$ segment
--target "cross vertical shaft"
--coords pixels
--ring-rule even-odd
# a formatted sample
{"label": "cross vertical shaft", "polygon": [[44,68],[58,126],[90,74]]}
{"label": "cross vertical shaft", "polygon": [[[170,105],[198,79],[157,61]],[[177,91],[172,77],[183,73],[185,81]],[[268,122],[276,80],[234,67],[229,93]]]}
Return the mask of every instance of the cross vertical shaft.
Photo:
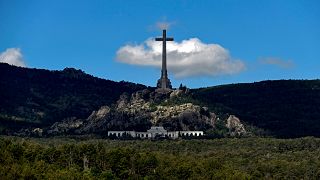
{"label": "cross vertical shaft", "polygon": [[173,41],[173,38],[167,38],[166,35],[166,31],[164,28],[163,33],[161,38],[157,38],[154,40],[158,41],[162,41],[162,63],[161,78],[158,80],[157,87],[163,89],[170,89],[172,88],[170,80],[168,78],[167,69],[166,52],[166,41]]}
{"label": "cross vertical shaft", "polygon": [[162,54],[162,74],[161,76],[166,78],[167,77],[168,77],[167,73],[167,69],[166,56],[166,30],[163,30],[163,36],[162,41],[163,45]]}

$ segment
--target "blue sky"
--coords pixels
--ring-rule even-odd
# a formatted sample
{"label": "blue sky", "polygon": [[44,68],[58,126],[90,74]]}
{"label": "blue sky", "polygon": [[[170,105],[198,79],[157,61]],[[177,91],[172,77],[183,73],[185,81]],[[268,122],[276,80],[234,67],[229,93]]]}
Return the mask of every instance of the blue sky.
{"label": "blue sky", "polygon": [[[149,38],[153,38],[161,35],[161,30],[155,27],[158,22],[166,22],[171,24],[167,34],[174,37],[178,47],[182,46],[182,41],[197,38],[206,47],[215,44],[220,46],[229,52],[225,60],[232,63],[223,64],[224,69],[212,70],[213,74],[209,72],[211,66],[203,65],[206,70],[195,75],[191,73],[194,70],[201,70],[202,61],[211,61],[212,68],[216,67],[215,60],[209,56],[213,53],[204,53],[189,59],[190,66],[182,61],[168,74],[175,88],[181,83],[193,88],[233,83],[250,82],[273,79],[314,79],[319,78],[320,61],[320,0],[256,0],[186,1],[156,0],[126,1],[116,0],[112,1],[96,0],[53,0],[0,0],[0,53],[4,54],[9,48],[19,48],[23,60],[27,67],[60,70],[66,67],[73,67],[81,69],[88,73],[98,77],[119,81],[123,80],[155,86],[157,80],[160,76],[160,71],[157,65],[142,66],[137,62],[130,64],[125,60],[119,60],[117,52],[128,44],[132,48],[137,48]],[[235,60],[241,62],[244,67],[236,69],[230,67]],[[171,59],[178,62],[181,54],[168,55],[168,64]],[[176,74],[186,68],[190,74],[180,77]],[[151,53],[146,48],[143,52]]]}

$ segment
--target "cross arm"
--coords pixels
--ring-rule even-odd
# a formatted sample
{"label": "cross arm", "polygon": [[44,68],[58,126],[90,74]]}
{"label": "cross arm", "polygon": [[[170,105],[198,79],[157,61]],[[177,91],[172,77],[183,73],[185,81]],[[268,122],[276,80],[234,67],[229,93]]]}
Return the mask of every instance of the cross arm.
{"label": "cross arm", "polygon": [[[166,37],[166,41],[174,41],[174,38],[168,37],[167,39]],[[156,41],[163,41],[163,38],[155,38]]]}
{"label": "cross arm", "polygon": [[174,38],[170,37],[166,38],[166,41],[174,41]]}

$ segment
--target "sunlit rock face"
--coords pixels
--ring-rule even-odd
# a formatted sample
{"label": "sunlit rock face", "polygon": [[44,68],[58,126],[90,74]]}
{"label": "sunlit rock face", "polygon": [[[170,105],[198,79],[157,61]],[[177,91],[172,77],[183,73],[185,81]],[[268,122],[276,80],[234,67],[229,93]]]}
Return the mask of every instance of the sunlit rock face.
{"label": "sunlit rock face", "polygon": [[227,120],[226,125],[226,126],[229,130],[231,136],[242,135],[246,134],[246,131],[244,126],[241,122],[240,119],[233,115],[230,115]]}
{"label": "sunlit rock face", "polygon": [[111,130],[139,130],[144,131],[148,129],[152,126],[162,126],[171,131],[190,131],[199,130],[204,131],[216,128],[216,121],[226,122],[225,127],[228,129],[231,136],[241,135],[246,133],[244,126],[237,117],[231,115],[226,119],[220,120],[214,112],[210,112],[208,107],[204,107],[188,102],[178,101],[189,93],[187,89],[183,90],[173,90],[165,92],[152,91],[147,89],[139,91],[135,92],[130,95],[126,93],[122,94],[114,105],[110,106],[103,106],[99,109],[92,112],[90,116],[86,119],[82,119],[70,118],[52,125],[48,132],[52,134],[59,134],[67,132],[72,132],[77,134],[102,133]]}
{"label": "sunlit rock face", "polygon": [[103,106],[97,111],[93,111],[91,115],[86,119],[90,120],[95,120],[104,118],[110,111],[110,108],[107,106]]}
{"label": "sunlit rock face", "polygon": [[161,103],[166,103],[172,98],[177,98],[187,92],[181,90],[161,91],[153,91],[143,90],[132,94],[130,98],[127,94],[121,95],[121,96],[116,105],[117,111],[135,115],[137,117],[148,117],[148,120],[154,125],[165,125],[168,129],[173,130],[203,130],[209,127],[214,127],[214,123],[216,116],[215,114],[208,111],[208,108],[195,105],[191,103],[161,105]]}
{"label": "sunlit rock face", "polygon": [[48,131],[47,129],[47,134],[52,135],[56,135],[65,133],[69,133],[69,132],[82,126],[83,125],[83,121],[79,119],[74,118],[76,117],[73,117],[65,119],[61,122],[57,122],[52,125],[49,129]]}

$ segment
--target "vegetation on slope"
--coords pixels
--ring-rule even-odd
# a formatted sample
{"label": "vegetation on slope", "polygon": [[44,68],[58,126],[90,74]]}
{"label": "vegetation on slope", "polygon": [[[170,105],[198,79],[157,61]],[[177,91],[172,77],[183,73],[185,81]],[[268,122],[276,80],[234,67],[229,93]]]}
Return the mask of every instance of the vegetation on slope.
{"label": "vegetation on slope", "polygon": [[109,105],[115,102],[123,92],[131,93],[148,87],[147,86],[126,82],[118,82],[97,78],[87,74],[82,71],[71,68],[67,68],[62,71],[52,71],[40,69],[35,69],[23,68],[0,63],[0,119],[1,124],[5,124],[10,125],[13,119],[15,121],[14,126],[20,125],[25,126],[27,122],[47,125],[52,123],[69,117],[86,118],[90,115],[93,110],[97,110],[104,105]]}
{"label": "vegetation on slope", "polygon": [[[122,93],[126,92],[130,96],[131,93],[147,88],[154,89],[142,85],[125,82],[116,82],[102,79],[86,74],[82,71],[71,68],[67,68],[62,71],[54,71],[16,67],[4,63],[0,63],[0,132],[6,132],[8,127],[16,129],[39,126],[45,126],[47,127],[55,122],[68,118],[84,119],[88,117],[92,111],[97,110],[102,106],[114,104],[119,98]],[[240,118],[241,122],[245,123],[248,127],[257,128],[259,132],[263,129],[268,132],[277,137],[292,137],[315,136],[320,137],[320,80],[279,80],[277,81],[265,81],[254,83],[225,85],[191,90],[192,96],[174,98],[168,101],[159,103],[164,105],[177,104],[190,102],[202,106],[206,106],[221,119],[225,119],[229,114],[233,114]]]}
{"label": "vegetation on slope", "polygon": [[315,136],[320,137],[320,80],[278,80],[276,81],[265,81],[253,83],[241,84],[235,84],[196,89],[192,90],[195,99],[207,104],[212,109],[222,113],[232,113],[238,116],[243,121],[248,124],[270,131],[278,137],[292,137]]}
{"label": "vegetation on slope", "polygon": [[320,179],[320,139],[312,138],[305,138],[290,140],[255,138],[202,140],[156,141],[123,141],[101,140],[77,141],[70,139],[29,139],[2,137],[0,141],[0,179],[106,179]]}

